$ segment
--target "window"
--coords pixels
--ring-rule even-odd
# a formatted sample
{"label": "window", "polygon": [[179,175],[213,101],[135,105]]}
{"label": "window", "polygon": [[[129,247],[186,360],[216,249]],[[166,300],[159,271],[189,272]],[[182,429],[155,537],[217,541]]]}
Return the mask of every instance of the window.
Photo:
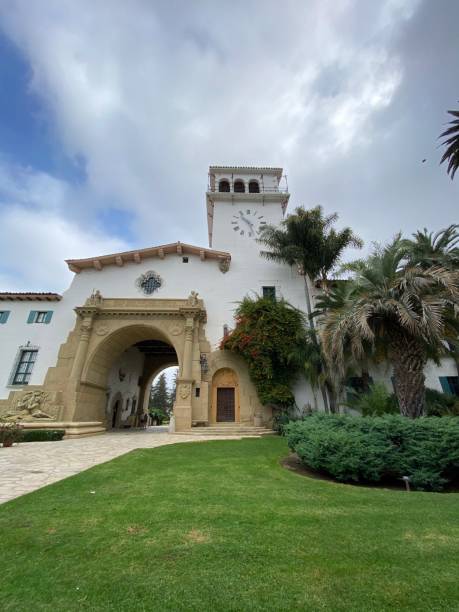
{"label": "window", "polygon": [[198,387],[196,387],[195,392],[195,397],[198,398],[200,397],[200,388]]}
{"label": "window", "polygon": [[30,378],[37,356],[38,350],[21,349],[19,359],[13,376],[12,383],[14,385],[28,385]]}
{"label": "window", "polygon": [[36,313],[35,323],[44,323],[46,316],[47,313],[44,311],[40,311]]}
{"label": "window", "polygon": [[244,193],[245,191],[245,185],[243,181],[241,180],[236,180],[234,183],[234,192],[237,193]]}
{"label": "window", "polygon": [[11,311],[0,311],[0,324],[4,324],[7,322],[10,312]]}
{"label": "window", "polygon": [[163,282],[160,276],[155,272],[150,270],[141,275],[136,281],[136,284],[140,291],[146,295],[150,295],[161,288]]}
{"label": "window", "polygon": [[275,300],[276,298],[276,288],[273,286],[263,286],[262,288],[263,298],[267,298]]}
{"label": "window", "polygon": [[189,258],[187,257],[182,257],[182,261],[183,263],[187,263],[189,262]]}
{"label": "window", "polygon": [[219,183],[219,192],[230,192],[230,185],[229,181],[225,180],[221,180]]}
{"label": "window", "polygon": [[259,193],[260,191],[259,185],[258,181],[254,180],[251,180],[249,183],[249,193]]}
{"label": "window", "polygon": [[439,377],[440,382],[443,392],[452,395],[459,396],[459,376],[450,376],[444,377]]}
{"label": "window", "polygon": [[31,324],[35,323],[48,324],[51,322],[52,314],[53,316],[53,311],[30,311],[28,318],[27,323]]}

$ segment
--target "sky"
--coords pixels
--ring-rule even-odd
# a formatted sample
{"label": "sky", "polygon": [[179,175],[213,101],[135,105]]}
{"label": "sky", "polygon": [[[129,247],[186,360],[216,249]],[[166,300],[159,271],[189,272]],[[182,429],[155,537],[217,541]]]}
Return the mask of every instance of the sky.
{"label": "sky", "polygon": [[322,205],[326,213],[338,212],[340,226],[350,225],[370,249],[371,242],[388,240],[399,230],[407,235],[424,226],[434,231],[458,221],[459,179],[452,182],[439,162],[442,153],[438,137],[448,121],[447,109],[459,109],[459,1],[447,0],[163,0],[1,0],[0,15],[0,291],[64,291],[73,277],[63,260],[179,241],[207,246],[205,194],[209,164],[282,166],[289,180],[290,207]]}

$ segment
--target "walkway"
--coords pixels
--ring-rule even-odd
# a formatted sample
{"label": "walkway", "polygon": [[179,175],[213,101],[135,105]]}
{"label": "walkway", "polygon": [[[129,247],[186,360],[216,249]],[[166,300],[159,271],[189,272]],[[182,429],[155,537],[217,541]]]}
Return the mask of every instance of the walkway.
{"label": "walkway", "polygon": [[[212,439],[208,436],[167,434],[167,428],[151,427],[146,430],[124,431],[111,432],[95,436],[51,442],[33,442],[17,444],[10,448],[0,448],[0,504],[14,498],[65,478],[139,448],[152,448],[169,444]],[[217,439],[235,439],[234,436],[221,437]]]}

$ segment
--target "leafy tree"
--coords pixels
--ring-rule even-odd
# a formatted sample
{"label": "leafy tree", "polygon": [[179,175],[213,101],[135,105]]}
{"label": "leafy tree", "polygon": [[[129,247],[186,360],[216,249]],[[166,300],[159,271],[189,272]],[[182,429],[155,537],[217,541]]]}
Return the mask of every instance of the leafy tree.
{"label": "leafy tree", "polygon": [[257,390],[260,401],[265,404],[287,409],[295,403],[291,386],[298,374],[299,367],[291,359],[292,350],[301,347],[305,342],[305,323],[303,314],[283,300],[276,301],[269,298],[246,298],[239,305],[235,313],[236,327],[221,341],[221,349],[231,351],[242,356],[247,364],[250,376]]}
{"label": "leafy tree", "polygon": [[[318,206],[309,210],[299,207],[281,223],[280,227],[268,225],[261,230],[259,242],[267,248],[261,251],[261,255],[269,260],[296,266],[304,276],[304,285],[308,320],[312,331],[310,337],[311,342],[317,346],[317,339],[314,327],[310,284],[316,280],[320,280],[323,290],[328,291],[329,278],[338,265],[345,249],[351,246],[361,248],[363,243],[360,238],[355,235],[351,229],[347,227],[339,231],[332,227],[339,217],[336,213],[324,217],[323,208]],[[326,363],[319,364],[317,359],[321,354],[320,346],[306,347],[304,353],[314,349],[313,363],[309,364],[305,360],[306,375],[311,382],[311,374],[315,369],[318,375],[317,380],[320,386],[326,409],[328,411],[328,398],[333,411],[335,407],[335,400],[332,385],[325,386],[325,380],[322,376],[326,370]]]}
{"label": "leafy tree", "polygon": [[449,110],[448,112],[453,118],[450,122],[450,127],[443,132],[440,136],[440,138],[446,138],[442,143],[446,148],[441,159],[440,163],[448,162],[447,172],[450,176],[452,180],[459,166],[459,111]]}
{"label": "leafy tree", "polygon": [[353,269],[354,278],[350,281],[343,300],[343,294],[336,297],[333,289],[318,300],[317,308],[323,313],[323,325],[321,332],[324,352],[332,369],[344,375],[349,356],[357,364],[370,355],[374,358],[383,354],[388,358],[393,367],[395,389],[401,413],[414,418],[422,414],[425,400],[424,369],[428,358],[438,359],[446,351],[445,340],[457,334],[457,312],[451,311],[451,304],[458,305],[459,291],[459,276],[457,272],[436,266],[425,269],[418,265],[407,265],[407,252],[405,242],[398,236],[384,248],[378,248],[367,258],[347,267]]}

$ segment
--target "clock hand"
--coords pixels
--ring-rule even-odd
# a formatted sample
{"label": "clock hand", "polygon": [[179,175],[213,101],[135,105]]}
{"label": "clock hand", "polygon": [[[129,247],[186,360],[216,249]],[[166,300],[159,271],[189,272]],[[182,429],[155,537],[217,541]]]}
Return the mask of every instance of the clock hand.
{"label": "clock hand", "polygon": [[253,230],[253,223],[252,223],[241,213],[240,212],[240,216],[243,221]]}

